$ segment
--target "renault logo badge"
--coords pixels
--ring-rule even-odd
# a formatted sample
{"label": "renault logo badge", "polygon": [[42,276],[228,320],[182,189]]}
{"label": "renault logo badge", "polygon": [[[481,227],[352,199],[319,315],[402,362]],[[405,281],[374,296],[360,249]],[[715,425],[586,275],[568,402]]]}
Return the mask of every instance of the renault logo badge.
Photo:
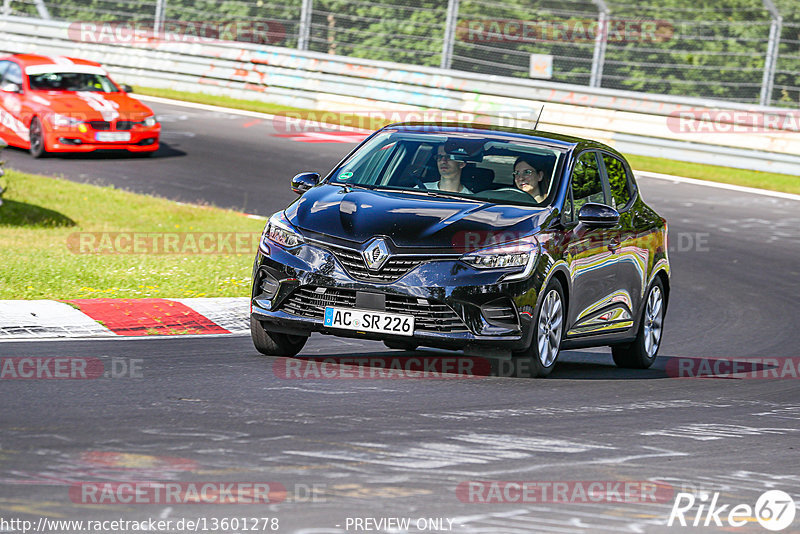
{"label": "renault logo badge", "polygon": [[381,269],[381,268],[388,259],[390,255],[388,246],[383,238],[374,238],[361,253],[366,265],[370,270],[377,271]]}

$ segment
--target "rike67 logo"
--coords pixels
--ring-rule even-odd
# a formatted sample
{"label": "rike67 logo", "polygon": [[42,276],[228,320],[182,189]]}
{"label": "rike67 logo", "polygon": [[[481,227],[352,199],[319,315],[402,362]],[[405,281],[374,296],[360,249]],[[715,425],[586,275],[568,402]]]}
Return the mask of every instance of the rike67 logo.
{"label": "rike67 logo", "polygon": [[737,527],[746,526],[754,517],[762,527],[771,531],[780,531],[785,529],[793,523],[796,511],[795,504],[791,496],[785,492],[778,490],[770,490],[763,493],[757,500],[754,506],[744,503],[734,504],[723,504],[719,502],[720,492],[715,492],[711,495],[705,491],[697,494],[681,492],[676,495],[667,525],[671,527],[675,524],[685,527]]}

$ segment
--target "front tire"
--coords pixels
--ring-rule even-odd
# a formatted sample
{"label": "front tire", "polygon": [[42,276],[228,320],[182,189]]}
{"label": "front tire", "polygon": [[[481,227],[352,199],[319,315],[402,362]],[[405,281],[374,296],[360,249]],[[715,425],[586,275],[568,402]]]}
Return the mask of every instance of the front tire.
{"label": "front tire", "polygon": [[612,354],[615,364],[621,368],[644,369],[649,368],[655,361],[661,342],[666,301],[663,285],[660,279],[656,278],[647,295],[636,339],[629,344],[612,346]]}
{"label": "front tire", "polygon": [[260,321],[251,316],[250,320],[251,338],[256,349],[262,354],[272,356],[292,357],[299,353],[302,349],[307,341],[308,337],[269,332],[263,326]]}
{"label": "front tire", "polygon": [[552,371],[559,355],[561,343],[563,339],[566,311],[564,293],[560,282],[553,278],[542,293],[542,297],[537,306],[533,324],[535,329],[531,347],[519,357],[530,367],[530,377],[535,378],[547,377]]}
{"label": "front tire", "polygon": [[33,158],[40,158],[46,156],[45,140],[44,131],[41,122],[38,117],[34,117],[31,122],[29,129],[29,139],[30,145],[29,152]]}

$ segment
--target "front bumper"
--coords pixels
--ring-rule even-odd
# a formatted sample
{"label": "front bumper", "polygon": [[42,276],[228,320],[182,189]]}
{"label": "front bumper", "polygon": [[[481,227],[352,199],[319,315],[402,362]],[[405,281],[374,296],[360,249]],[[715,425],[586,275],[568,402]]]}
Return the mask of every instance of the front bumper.
{"label": "front bumper", "polygon": [[[278,245],[263,245],[257,256],[253,270],[252,315],[271,331],[306,336],[313,332],[364,339],[404,341],[419,345],[450,349],[479,350],[482,355],[489,355],[493,351],[506,353],[528,349],[532,335],[531,318],[542,277],[537,270],[529,279],[505,283],[499,280],[506,272],[475,269],[456,259],[423,262],[393,282],[380,283],[355,279],[332,252],[318,246],[304,245],[290,252]],[[329,328],[322,325],[325,305],[364,308],[354,305],[360,292],[382,295],[383,307],[369,308],[394,313],[410,313],[416,317],[416,326],[412,337]],[[503,308],[507,308],[503,322],[487,310]],[[261,284],[265,276],[271,277],[271,289],[265,293]]]}
{"label": "front bumper", "polygon": [[46,148],[48,152],[91,152],[97,150],[127,150],[131,152],[153,152],[159,149],[160,125],[150,127],[137,126],[129,130],[113,131],[115,133],[121,133],[126,132],[130,134],[130,140],[118,142],[96,141],[95,136],[99,131],[90,128],[84,133],[73,127],[52,127],[46,134]]}

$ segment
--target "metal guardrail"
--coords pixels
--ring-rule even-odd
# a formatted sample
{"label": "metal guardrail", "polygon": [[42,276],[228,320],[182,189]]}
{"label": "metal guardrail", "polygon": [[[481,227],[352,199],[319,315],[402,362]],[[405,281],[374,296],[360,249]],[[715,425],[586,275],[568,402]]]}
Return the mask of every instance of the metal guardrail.
{"label": "metal guardrail", "polygon": [[683,0],[573,0],[566,2],[505,2],[501,0],[443,0],[436,2],[413,2],[390,0],[238,0],[231,2],[198,2],[191,0],[3,0],[2,14],[61,21],[112,21],[116,24],[157,32],[200,33],[227,40],[267,44],[309,51],[451,69],[489,75],[533,77],[563,83],[622,90],[692,95],[731,101],[793,108],[800,90],[796,74],[800,67],[797,44],[800,14],[792,0],[722,0],[694,3]]}
{"label": "metal guardrail", "polygon": [[[138,85],[214,94],[318,110],[337,111],[391,110],[400,112],[427,109],[487,116],[507,124],[528,126],[545,103],[540,129],[595,138],[628,153],[800,175],[800,121],[783,120],[782,128],[750,132],[747,121],[787,116],[787,109],[753,106],[711,100],[661,96],[513,78],[485,76],[463,72],[374,61],[237,42],[186,42],[157,40],[134,43],[89,42],[72,39],[68,23],[13,17],[0,20],[0,50],[7,52],[33,52],[54,55],[72,55],[102,62],[118,80]],[[679,113],[701,110],[728,110],[735,113],[716,124],[703,120],[680,122]],[[720,133],[720,126],[726,124],[736,133]],[[683,127],[697,131],[680,131]]]}

